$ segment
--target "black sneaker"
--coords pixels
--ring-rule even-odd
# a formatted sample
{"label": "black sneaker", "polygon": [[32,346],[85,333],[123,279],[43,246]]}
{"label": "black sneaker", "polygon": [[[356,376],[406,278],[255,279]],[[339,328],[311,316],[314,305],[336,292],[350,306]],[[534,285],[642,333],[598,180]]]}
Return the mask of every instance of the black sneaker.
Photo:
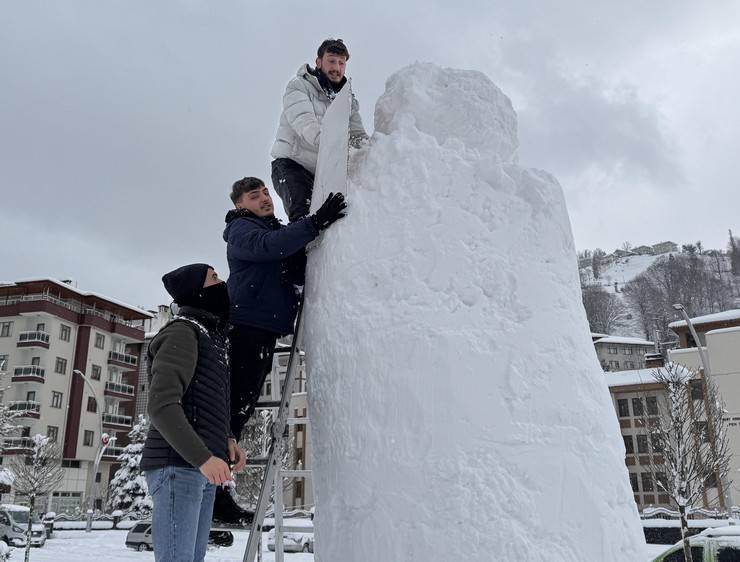
{"label": "black sneaker", "polygon": [[244,509],[238,505],[229,491],[225,488],[219,487],[216,492],[212,519],[214,523],[218,524],[237,525],[246,527],[251,526],[254,516],[254,512]]}

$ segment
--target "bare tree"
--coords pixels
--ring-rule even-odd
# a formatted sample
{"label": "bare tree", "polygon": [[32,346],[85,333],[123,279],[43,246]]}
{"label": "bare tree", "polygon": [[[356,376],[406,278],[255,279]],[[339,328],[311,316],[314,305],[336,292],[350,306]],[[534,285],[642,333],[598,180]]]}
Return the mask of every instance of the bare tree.
{"label": "bare tree", "polygon": [[582,299],[589,323],[590,328],[592,332],[609,334],[619,327],[623,326],[627,315],[627,310],[620,298],[615,295],[608,292],[601,287],[596,285],[587,285],[582,288]]}
{"label": "bare tree", "polygon": [[14,475],[14,487],[17,494],[21,494],[28,497],[30,511],[26,533],[26,541],[25,562],[29,562],[32,532],[33,516],[37,497],[47,495],[57,488],[64,476],[59,451],[55,443],[45,436],[38,434],[33,437],[33,446],[31,454],[26,457],[18,456],[13,464],[12,471]]}
{"label": "bare tree", "polygon": [[664,492],[677,506],[679,511],[685,561],[692,562],[688,533],[687,512],[712,487],[718,487],[719,501],[723,502],[723,489],[726,484],[731,453],[724,418],[724,406],[716,386],[712,380],[678,364],[669,364],[665,367],[653,371],[654,380],[662,387],[661,398],[643,410],[642,425],[646,432],[652,453],[649,457],[649,468],[658,490]]}

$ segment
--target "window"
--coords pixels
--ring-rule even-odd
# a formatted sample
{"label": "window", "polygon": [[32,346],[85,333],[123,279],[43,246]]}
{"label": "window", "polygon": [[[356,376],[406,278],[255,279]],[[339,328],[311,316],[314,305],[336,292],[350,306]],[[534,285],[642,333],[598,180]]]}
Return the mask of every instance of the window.
{"label": "window", "polygon": [[[667,555],[663,558],[663,562],[685,562],[685,558],[683,550],[683,545],[679,549]],[[691,547],[691,555],[694,562],[701,561],[703,560],[703,547]]]}
{"label": "window", "polygon": [[632,361],[625,361],[625,368],[628,369],[635,369],[635,363]]}
{"label": "window", "polygon": [[101,481],[101,473],[99,472],[97,472],[95,477],[95,481],[96,483],[100,483]]}
{"label": "window", "polygon": [[61,466],[65,468],[80,468],[80,461],[78,460],[63,459],[61,463]]}
{"label": "window", "polygon": [[625,347],[624,350],[624,354],[627,355],[632,355],[633,353],[633,351],[631,347]]}
{"label": "window", "polygon": [[618,348],[615,346],[610,346],[608,349],[608,354],[610,354],[614,355],[618,354]]}
{"label": "window", "polygon": [[633,398],[632,401],[633,414],[636,418],[644,415],[643,403],[641,398]]}
{"label": "window", "polygon": [[694,430],[697,436],[698,440],[702,443],[709,443],[709,438],[707,422],[703,421],[695,421],[694,424]]}
{"label": "window", "polygon": [[32,357],[31,364],[31,365],[35,366],[39,366],[40,364],[40,357]]}
{"label": "window", "polygon": [[661,492],[665,492],[668,488],[667,479],[665,472],[659,472],[655,474],[655,479],[657,490]]}
{"label": "window", "polygon": [[638,435],[637,438],[638,453],[642,454],[646,454],[649,452],[648,445],[648,436],[643,434],[644,435]]}
{"label": "window", "polygon": [[28,391],[26,394],[26,401],[29,402],[34,402],[36,399],[36,392],[34,391]]}
{"label": "window", "polygon": [[717,476],[716,472],[710,472],[706,477],[704,483],[706,488],[716,488],[717,486]]}
{"label": "window", "polygon": [[692,400],[701,400],[703,397],[703,386],[701,380],[690,380],[691,395]]}
{"label": "window", "polygon": [[731,545],[724,545],[719,548],[718,553],[717,562],[740,562],[740,547]]}
{"label": "window", "polygon": [[105,338],[104,334],[96,333],[95,338],[95,347],[100,349],[104,349],[105,345]]}
{"label": "window", "polygon": [[265,384],[265,392],[266,396],[271,396],[272,394],[272,383],[269,381],[268,380]]}
{"label": "window", "polygon": [[662,454],[663,452],[663,442],[661,438],[654,434],[652,442],[653,452],[655,454]]}
{"label": "window", "polygon": [[63,394],[60,392],[52,391],[51,407],[56,408],[61,408],[62,406],[62,400]]}
{"label": "window", "polygon": [[1,355],[0,356],[0,372],[4,372],[7,370],[8,364],[7,366],[9,356],[7,354],[3,354]]}
{"label": "window", "polygon": [[71,327],[63,324],[60,327],[60,340],[69,342],[71,337]]}
{"label": "window", "polygon": [[85,446],[93,446],[94,436],[94,432],[92,431],[86,430],[84,431],[83,444]]}
{"label": "window", "polygon": [[36,327],[36,331],[39,332],[44,332],[45,330],[45,324],[43,323],[37,323]]}
{"label": "window", "polygon": [[630,473],[629,476],[630,477],[630,481],[633,492],[639,492],[639,490],[638,477],[636,473]]}
{"label": "window", "polygon": [[626,454],[633,454],[634,452],[634,444],[633,439],[631,435],[623,435],[624,444],[625,446],[625,450]]}
{"label": "window", "polygon": [[91,378],[94,380],[100,380],[102,371],[101,366],[97,365],[92,365]]}
{"label": "window", "polygon": [[64,374],[66,374],[67,360],[59,357],[56,358],[55,367],[55,373]]}
{"label": "window", "polygon": [[47,437],[49,437],[50,441],[55,442],[57,442],[58,438],[58,434],[59,428],[58,426],[47,426]]}
{"label": "window", "polygon": [[97,412],[97,402],[95,398],[91,396],[89,398],[88,396],[87,407],[87,411],[89,412],[93,412],[93,413]]}
{"label": "window", "polygon": [[613,369],[618,370],[620,367],[619,361],[609,361],[609,365],[610,369]]}
{"label": "window", "polygon": [[12,330],[13,322],[2,322],[4,323],[0,323],[0,337],[10,337],[12,334]]}
{"label": "window", "polygon": [[648,415],[658,415],[658,411],[657,396],[650,396],[646,397],[646,401],[647,411]]}
{"label": "window", "polygon": [[641,479],[643,492],[652,492],[654,488],[653,489],[653,484],[652,475],[649,473],[641,473]]}
{"label": "window", "polygon": [[629,403],[627,399],[618,399],[617,401],[618,409],[618,413],[619,417],[629,417],[630,413],[629,412]]}

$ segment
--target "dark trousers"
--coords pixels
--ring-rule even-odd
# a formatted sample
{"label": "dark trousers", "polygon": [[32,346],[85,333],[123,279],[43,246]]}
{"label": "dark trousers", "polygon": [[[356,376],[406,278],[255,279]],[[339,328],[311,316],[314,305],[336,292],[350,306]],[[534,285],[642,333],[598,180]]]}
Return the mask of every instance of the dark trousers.
{"label": "dark trousers", "polygon": [[239,440],[241,436],[242,430],[253,414],[267,375],[271,370],[275,345],[278,335],[273,332],[248,326],[234,325],[229,334],[229,344],[231,383],[231,416],[230,423],[233,434]]}
{"label": "dark trousers", "polygon": [[272,178],[273,186],[282,200],[285,211],[289,217],[289,221],[293,222],[309,214],[314,181],[314,175],[293,160],[286,158],[280,158],[272,161]]}

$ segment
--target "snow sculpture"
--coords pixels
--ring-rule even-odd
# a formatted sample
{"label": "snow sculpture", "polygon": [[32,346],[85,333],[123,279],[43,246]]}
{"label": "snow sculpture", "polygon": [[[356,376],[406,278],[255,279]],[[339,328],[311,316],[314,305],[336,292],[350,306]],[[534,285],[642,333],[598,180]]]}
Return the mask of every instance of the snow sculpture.
{"label": "snow sculpture", "polygon": [[546,172],[519,168],[516,159],[516,115],[508,98],[483,74],[418,63],[393,74],[377,104],[372,145],[352,155],[347,190],[349,216],[327,232],[310,254],[306,294],[306,351],[317,507],[315,521],[317,562],[585,561],[620,562],[645,558],[643,537],[624,462],[624,449],[613,407],[594,351],[581,301],[575,250],[562,191],[556,180]]}

